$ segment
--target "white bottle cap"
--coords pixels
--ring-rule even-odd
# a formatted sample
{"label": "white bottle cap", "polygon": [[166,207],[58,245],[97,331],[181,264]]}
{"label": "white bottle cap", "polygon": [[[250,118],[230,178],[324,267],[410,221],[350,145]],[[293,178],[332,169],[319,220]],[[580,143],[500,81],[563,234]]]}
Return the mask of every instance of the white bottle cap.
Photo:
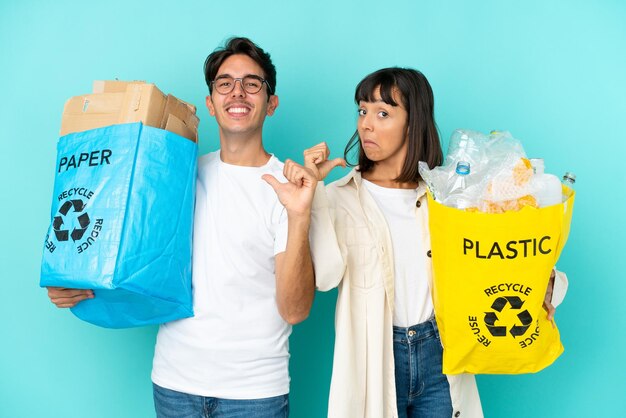
{"label": "white bottle cap", "polygon": [[545,169],[544,160],[541,158],[532,158],[531,157],[530,162],[533,168],[534,174],[535,174],[539,175],[544,174]]}

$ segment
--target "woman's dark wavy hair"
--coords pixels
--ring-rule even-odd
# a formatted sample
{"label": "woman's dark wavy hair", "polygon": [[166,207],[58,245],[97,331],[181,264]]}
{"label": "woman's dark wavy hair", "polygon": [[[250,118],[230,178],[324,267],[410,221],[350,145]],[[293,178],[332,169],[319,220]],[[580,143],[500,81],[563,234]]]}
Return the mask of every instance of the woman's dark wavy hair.
{"label": "woman's dark wavy hair", "polygon": [[233,55],[240,54],[246,55],[256,62],[262,69],[264,73],[263,76],[266,80],[268,85],[268,101],[270,95],[275,94],[276,88],[276,70],[269,53],[267,53],[249,39],[244,37],[234,37],[227,40],[224,46],[213,51],[206,59],[204,65],[204,70],[205,80],[211,95],[212,93],[212,82],[215,78],[219,69],[225,60]]}
{"label": "woman's dark wavy hair", "polygon": [[[408,114],[408,152],[401,173],[395,180],[399,182],[417,182],[420,178],[418,171],[418,161],[426,161],[430,168],[440,165],[444,160],[437,127],[434,118],[434,99],[432,89],[425,76],[417,70],[404,68],[393,67],[379,70],[367,76],[356,86],[355,101],[358,105],[360,101],[371,102],[375,101],[374,92],[378,88],[382,100],[389,105],[398,106],[393,97],[393,92],[397,91],[401,97],[402,103]],[[357,129],[344,149],[344,157],[348,162],[348,154],[358,146],[358,170],[362,173],[370,171],[375,163],[366,157]],[[348,163],[351,167],[356,164]]]}

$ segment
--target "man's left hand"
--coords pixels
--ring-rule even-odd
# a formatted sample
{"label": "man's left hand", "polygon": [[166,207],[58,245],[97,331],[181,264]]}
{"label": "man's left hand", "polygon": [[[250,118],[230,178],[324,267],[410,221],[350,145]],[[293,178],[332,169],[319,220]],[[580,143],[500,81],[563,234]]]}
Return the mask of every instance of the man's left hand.
{"label": "man's left hand", "polygon": [[316,177],[312,170],[297,163],[291,160],[285,160],[283,173],[289,182],[283,184],[270,174],[265,174],[262,177],[275,191],[280,201],[286,209],[289,214],[309,216],[316,187],[318,182]]}

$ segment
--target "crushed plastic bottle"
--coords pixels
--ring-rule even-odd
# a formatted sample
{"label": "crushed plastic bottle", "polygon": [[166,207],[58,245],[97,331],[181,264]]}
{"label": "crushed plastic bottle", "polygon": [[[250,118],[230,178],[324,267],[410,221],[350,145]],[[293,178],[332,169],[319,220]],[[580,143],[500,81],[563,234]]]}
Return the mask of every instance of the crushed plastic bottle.
{"label": "crushed plastic bottle", "polygon": [[532,177],[530,186],[532,195],[535,197],[540,208],[549,206],[561,203],[562,199],[562,190],[561,183],[556,175],[545,173],[544,159],[536,158],[530,160],[534,173]]}
{"label": "crushed plastic bottle", "polygon": [[471,164],[466,161],[459,161],[456,166],[455,175],[450,179],[449,188],[447,192],[447,196],[443,202],[444,205],[461,209],[466,209],[474,206],[472,201],[468,194],[468,180],[471,170]]}
{"label": "crushed plastic bottle", "polygon": [[562,187],[557,177],[544,172],[544,164],[542,159],[536,159],[531,162],[526,156],[521,142],[506,131],[492,131],[488,135],[475,131],[458,129],[453,132],[445,161],[441,166],[431,168],[423,161],[419,163],[419,174],[426,183],[434,200],[448,206],[471,211],[480,211],[486,213],[501,213],[520,210],[526,207],[540,208],[560,203],[564,193],[570,193],[564,198],[569,198],[575,177],[567,172],[563,179],[568,187]]}

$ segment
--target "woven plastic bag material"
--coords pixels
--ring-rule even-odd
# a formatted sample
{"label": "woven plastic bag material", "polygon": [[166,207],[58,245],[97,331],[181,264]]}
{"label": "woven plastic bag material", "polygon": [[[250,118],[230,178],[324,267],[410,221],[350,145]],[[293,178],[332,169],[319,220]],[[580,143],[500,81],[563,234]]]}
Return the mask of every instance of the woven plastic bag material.
{"label": "woven plastic bag material", "polygon": [[161,323],[193,315],[191,285],[192,232],[195,189],[197,145],[191,141],[167,131],[135,123],[111,126],[62,136],[58,143],[50,226],[45,240],[39,285],[94,290],[95,297],[78,303],[71,311],[78,317],[90,323],[109,328],[122,328]]}

